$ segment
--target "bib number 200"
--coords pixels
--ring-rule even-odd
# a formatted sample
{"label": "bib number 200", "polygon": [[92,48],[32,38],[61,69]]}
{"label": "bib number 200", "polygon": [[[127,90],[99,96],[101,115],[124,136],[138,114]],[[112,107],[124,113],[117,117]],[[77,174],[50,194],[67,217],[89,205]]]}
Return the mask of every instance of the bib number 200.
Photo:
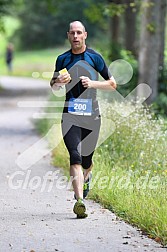
{"label": "bib number 200", "polygon": [[91,116],[92,114],[92,99],[85,99],[71,98],[69,101],[68,112],[72,114],[79,115]]}
{"label": "bib number 200", "polygon": [[74,103],[74,109],[77,110],[81,110],[85,111],[86,109],[86,104],[78,103]]}

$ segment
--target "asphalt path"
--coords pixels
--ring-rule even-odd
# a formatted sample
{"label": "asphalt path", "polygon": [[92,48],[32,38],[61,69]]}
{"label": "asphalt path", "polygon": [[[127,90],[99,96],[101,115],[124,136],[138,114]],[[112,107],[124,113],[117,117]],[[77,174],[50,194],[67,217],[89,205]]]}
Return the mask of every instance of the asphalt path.
{"label": "asphalt path", "polygon": [[[77,219],[72,210],[74,203],[73,194],[68,183],[63,183],[64,179],[62,170],[51,165],[51,153],[47,142],[43,141],[36,131],[34,124],[33,114],[36,112],[40,113],[42,109],[30,107],[19,107],[18,103],[22,101],[46,101],[50,92],[49,85],[46,81],[28,78],[6,77],[8,76],[0,77],[0,82],[3,89],[0,94],[0,252],[6,252],[10,251],[19,252],[52,252],[56,251],[65,252],[71,252],[75,251],[82,252],[98,251],[111,252],[130,252],[159,251],[163,252],[167,250],[159,244],[145,236],[137,229],[117,218],[114,214],[93,201],[85,200],[89,216],[85,219]],[[29,162],[28,166],[24,165],[24,161]]]}

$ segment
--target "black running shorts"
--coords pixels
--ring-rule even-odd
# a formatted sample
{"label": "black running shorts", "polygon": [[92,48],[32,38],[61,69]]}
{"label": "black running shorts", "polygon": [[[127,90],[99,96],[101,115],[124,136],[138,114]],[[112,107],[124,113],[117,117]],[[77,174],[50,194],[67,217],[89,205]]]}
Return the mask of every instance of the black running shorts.
{"label": "black running shorts", "polygon": [[81,164],[84,169],[88,169],[91,166],[93,154],[97,143],[101,123],[101,119],[100,116],[87,116],[73,115],[69,113],[64,113],[62,117],[62,131],[64,142],[66,146],[70,156],[70,165],[79,164]]}

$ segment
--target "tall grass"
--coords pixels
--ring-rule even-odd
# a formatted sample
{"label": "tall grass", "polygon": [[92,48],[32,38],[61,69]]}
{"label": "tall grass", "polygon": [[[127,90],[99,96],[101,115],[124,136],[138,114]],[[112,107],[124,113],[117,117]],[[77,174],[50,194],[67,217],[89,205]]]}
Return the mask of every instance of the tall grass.
{"label": "tall grass", "polygon": [[[107,105],[107,113],[102,115],[111,119],[115,125],[115,129],[113,133],[96,151],[94,159],[95,159],[94,175],[98,175],[92,189],[91,197],[99,201],[125,219],[130,222],[138,226],[148,233],[152,237],[156,238],[157,241],[161,241],[163,245],[167,244],[167,159],[166,155],[167,145],[167,135],[166,124],[164,120],[156,119],[151,115],[149,111],[139,104],[136,107],[134,112],[127,117],[120,116],[119,110],[122,107],[129,110],[132,104],[116,104]],[[102,133],[105,128],[103,126]]]}

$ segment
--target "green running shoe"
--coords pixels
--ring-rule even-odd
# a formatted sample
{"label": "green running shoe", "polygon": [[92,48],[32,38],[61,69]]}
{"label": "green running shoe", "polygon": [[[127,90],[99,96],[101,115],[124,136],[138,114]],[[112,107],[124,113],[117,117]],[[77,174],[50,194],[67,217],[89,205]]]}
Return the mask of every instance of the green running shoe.
{"label": "green running shoe", "polygon": [[75,204],[73,210],[73,211],[77,216],[77,218],[85,218],[89,215],[86,214],[86,208],[84,203],[82,199],[81,198],[79,199],[78,200]]}
{"label": "green running shoe", "polygon": [[83,198],[86,198],[89,192],[90,188],[90,183],[92,179],[92,172],[90,172],[89,175],[88,179],[84,182],[83,189]]}

